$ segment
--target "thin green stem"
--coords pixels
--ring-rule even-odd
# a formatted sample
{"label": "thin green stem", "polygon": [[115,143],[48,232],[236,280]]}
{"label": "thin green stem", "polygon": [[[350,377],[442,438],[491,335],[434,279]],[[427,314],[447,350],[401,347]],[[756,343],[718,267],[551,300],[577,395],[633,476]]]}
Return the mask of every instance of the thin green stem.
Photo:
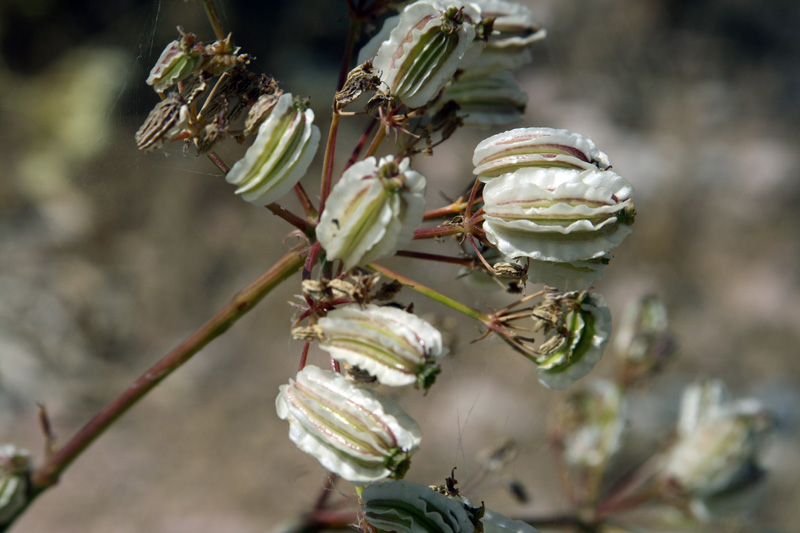
{"label": "thin green stem", "polygon": [[377,151],[385,137],[386,133],[386,128],[380,127],[377,132],[372,142],[363,157],[366,158],[374,155]]}
{"label": "thin green stem", "polygon": [[485,325],[489,326],[491,322],[491,317],[484,313],[467,305],[463,304],[411,279],[401,275],[373,262],[368,265],[368,267],[386,277],[395,280],[419,293],[424,295],[471,318],[479,321]]}
{"label": "thin green stem", "polygon": [[203,6],[214,31],[215,35],[218,40],[223,40],[226,36],[221,24],[221,22],[214,4],[212,0],[202,0]]}
{"label": "thin green stem", "polygon": [[304,210],[306,217],[310,220],[316,220],[318,216],[318,212],[309,198],[307,193],[301,183],[298,182],[293,188],[294,191]]}
{"label": "thin green stem", "polygon": [[179,368],[213,340],[229,329],[232,325],[253,308],[274,288],[297,272],[304,263],[307,253],[306,244],[295,246],[258,279],[237,293],[230,302],[190,336],[150,368],[89,422],[61,448],[31,473],[31,497],[14,518],[20,514],[40,494],[57,483],[62,473],[110,426],[169,375]]}

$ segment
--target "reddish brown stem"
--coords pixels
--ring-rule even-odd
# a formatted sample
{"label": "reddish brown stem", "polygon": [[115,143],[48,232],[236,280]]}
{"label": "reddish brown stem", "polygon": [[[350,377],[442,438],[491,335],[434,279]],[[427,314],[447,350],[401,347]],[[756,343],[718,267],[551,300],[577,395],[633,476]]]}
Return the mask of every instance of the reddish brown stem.
{"label": "reddish brown stem", "polygon": [[470,259],[462,257],[456,257],[412,251],[402,250],[396,252],[396,256],[407,257],[425,260],[436,261],[444,263],[455,264],[467,267],[473,266],[473,261]]}
{"label": "reddish brown stem", "polygon": [[314,226],[307,221],[292,213],[278,204],[276,203],[271,203],[265,207],[276,215],[303,232],[304,233],[309,236],[313,234]]}
{"label": "reddish brown stem", "polygon": [[414,233],[414,239],[424,239],[463,234],[465,230],[460,226],[440,226],[438,227],[417,229]]}
{"label": "reddish brown stem", "polygon": [[306,257],[305,245],[298,245],[288,252],[257,280],[242,290],[224,307],[220,310],[206,323],[154,365],[89,422],[68,442],[43,464],[32,473],[31,478],[33,495],[37,495],[58,482],[60,476],[72,463],[78,457],[112,424],[169,375],[180,367],[204,347],[227,330],[240,318],[249,311],[273,289],[286,279],[298,271]]}

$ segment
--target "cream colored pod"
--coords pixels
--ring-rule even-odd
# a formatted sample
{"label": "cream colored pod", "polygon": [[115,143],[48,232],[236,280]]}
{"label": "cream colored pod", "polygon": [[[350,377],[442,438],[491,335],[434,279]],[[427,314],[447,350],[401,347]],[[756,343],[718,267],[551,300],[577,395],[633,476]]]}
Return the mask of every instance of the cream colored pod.
{"label": "cream colored pod", "polygon": [[549,388],[561,390],[566,388],[574,382],[589,373],[601,358],[611,332],[611,314],[602,297],[598,294],[582,293],[564,317],[562,331],[557,333],[560,343],[552,350],[543,353],[535,359],[538,366],[538,376],[540,383]]}
{"label": "cream colored pod", "polygon": [[368,304],[361,306],[353,304],[335,309],[319,320],[318,324],[324,337],[319,346],[335,359],[357,367],[376,377],[380,383],[391,386],[401,386],[415,384],[418,388],[427,389],[432,385],[440,369],[436,361],[446,353],[440,332],[426,321],[399,308]]}
{"label": "cream colored pod", "polygon": [[463,66],[470,70],[492,71],[516,69],[531,62],[532,58],[530,47],[533,43],[546,38],[546,31],[535,22],[528,7],[516,2],[511,2],[503,0],[476,0],[472,2],[480,8],[482,17],[494,19],[492,31],[481,54]]}
{"label": "cream colored pod", "polygon": [[704,382],[696,383],[687,388],[683,395],[677,432],[677,440],[664,456],[659,477],[669,487],[678,487],[688,496],[703,499],[734,491],[759,481],[757,455],[765,436],[771,427],[771,417],[763,406],[757,400],[747,399],[734,402],[726,401],[723,384],[715,379]]}
{"label": "cream colored pod", "polygon": [[448,1],[420,0],[405,7],[400,15],[387,19],[381,31],[359,52],[359,65],[371,59],[374,66],[381,74],[381,80],[390,94],[411,108],[422,107],[431,101],[452,78],[476,35],[475,26],[481,19],[480,13],[471,4]]}
{"label": "cream colored pod", "polygon": [[0,529],[4,530],[4,526],[14,519],[18,512],[25,507],[29,496],[28,489],[28,478],[30,466],[30,456],[26,450],[17,448],[11,444],[5,444],[0,447]]}
{"label": "cream colored pod", "polygon": [[316,230],[318,240],[324,249],[329,260],[341,259],[346,269],[368,263],[379,258],[391,255],[411,240],[415,229],[421,224],[424,212],[425,177],[409,168],[410,160],[406,158],[397,163],[390,155],[377,162],[373,156],[357,163],[348,168],[334,187],[327,201]]}
{"label": "cream colored pod", "polygon": [[560,167],[579,170],[604,170],[610,167],[608,156],[597,148],[593,141],[582,135],[562,129],[542,128],[518,128],[489,137],[477,145],[473,155],[474,173],[480,181],[487,182],[496,177],[526,167],[544,167],[549,168]]}
{"label": "cream colored pod", "polygon": [[350,382],[341,374],[307,365],[288,385],[281,386],[276,402],[277,415],[290,423],[289,438],[303,451],[313,456],[327,469],[356,484],[363,484],[391,476],[402,477],[410,465],[410,456],[419,446],[422,436],[419,426],[392,401]]}
{"label": "cream colored pod", "polygon": [[484,187],[484,228],[487,238],[501,253],[511,257],[529,257],[536,260],[560,262],[580,261],[600,258],[619,245],[632,230],[630,226],[633,208],[630,196],[633,190],[629,183],[614,172],[591,170],[581,172],[559,168],[524,168],[491,180]]}
{"label": "cream colored pod", "polygon": [[253,145],[249,147],[244,157],[237,162],[226,176],[227,181],[237,186],[236,193],[241,195],[246,201],[258,205],[266,205],[276,201],[291,189],[302,178],[309,166],[319,145],[320,135],[318,127],[313,124],[314,113],[302,99],[294,98],[289,92],[281,95],[268,117],[261,125]]}

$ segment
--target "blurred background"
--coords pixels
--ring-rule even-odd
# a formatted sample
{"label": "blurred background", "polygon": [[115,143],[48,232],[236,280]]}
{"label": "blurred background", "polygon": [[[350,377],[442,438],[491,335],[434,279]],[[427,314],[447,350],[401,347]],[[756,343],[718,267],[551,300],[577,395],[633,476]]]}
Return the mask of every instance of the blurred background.
{"label": "blurred background", "polygon": [[[747,531],[790,531],[796,529],[800,492],[800,203],[800,4],[793,0],[526,0],[549,36],[535,48],[535,64],[516,73],[531,97],[523,125],[567,128],[592,138],[636,189],[636,227],[596,287],[617,317],[627,302],[651,292],[665,300],[680,347],[676,361],[646,389],[634,392],[628,447],[619,468],[636,463],[664,444],[673,428],[681,389],[694,377],[721,377],[734,397],[757,396],[776,412],[780,424],[763,460],[771,471],[764,497]],[[46,405],[61,443],[138,376],[271,265],[289,245],[282,237],[291,229],[267,211],[242,202],[212,164],[175,144],[149,155],[137,152],[132,136],[158,98],[143,81],[178,24],[207,40],[214,40],[201,8],[191,1],[6,0],[0,4],[0,144],[0,442],[14,442],[41,460],[43,443],[36,415],[36,401]],[[273,406],[278,386],[295,373],[301,346],[287,332],[298,283],[287,283],[138,405],[87,451],[14,527],[14,532],[255,532],[271,530],[308,508],[322,486],[323,468],[292,446]],[[485,480],[472,496],[508,514],[536,514],[565,509],[544,434],[549,411],[565,394],[540,387],[532,364],[496,341],[469,344],[480,333],[472,323],[449,314],[406,291],[399,297],[445,329],[456,350],[427,398],[414,390],[395,395],[422,427],[426,437],[407,479],[428,484],[441,483],[454,465],[462,486],[478,475],[480,451],[508,437],[516,442],[520,454],[510,469],[531,495],[528,504],[511,499],[502,475]],[[223,22],[260,70],[276,77],[288,91],[308,97],[325,133],[347,27],[343,1],[249,2],[219,2]],[[458,193],[471,178],[473,146],[494,131],[460,131],[431,158],[414,163],[428,178],[429,206]],[[471,305],[499,308],[510,300],[504,293],[469,293],[455,279],[457,270],[396,260],[391,263]],[[348,120],[339,147],[352,146],[366,119]],[[592,375],[612,375],[614,359],[606,356]],[[221,151],[232,161],[244,151],[231,141]],[[321,153],[309,173],[308,191],[315,190]],[[437,250],[455,251],[455,243],[445,242]],[[341,498],[353,498],[344,482]],[[325,364],[318,350],[310,360]]]}

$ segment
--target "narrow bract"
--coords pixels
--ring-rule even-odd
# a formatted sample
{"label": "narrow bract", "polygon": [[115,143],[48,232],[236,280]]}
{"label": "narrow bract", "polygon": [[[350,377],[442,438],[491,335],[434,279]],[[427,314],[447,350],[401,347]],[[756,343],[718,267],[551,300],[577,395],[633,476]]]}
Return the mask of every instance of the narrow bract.
{"label": "narrow bract", "polygon": [[288,385],[281,386],[276,402],[277,416],[290,422],[290,439],[303,451],[313,456],[325,467],[345,479],[358,484],[379,480],[390,476],[402,477],[410,464],[410,457],[420,444],[421,432],[417,424],[392,401],[348,381],[343,375],[307,365]]}

